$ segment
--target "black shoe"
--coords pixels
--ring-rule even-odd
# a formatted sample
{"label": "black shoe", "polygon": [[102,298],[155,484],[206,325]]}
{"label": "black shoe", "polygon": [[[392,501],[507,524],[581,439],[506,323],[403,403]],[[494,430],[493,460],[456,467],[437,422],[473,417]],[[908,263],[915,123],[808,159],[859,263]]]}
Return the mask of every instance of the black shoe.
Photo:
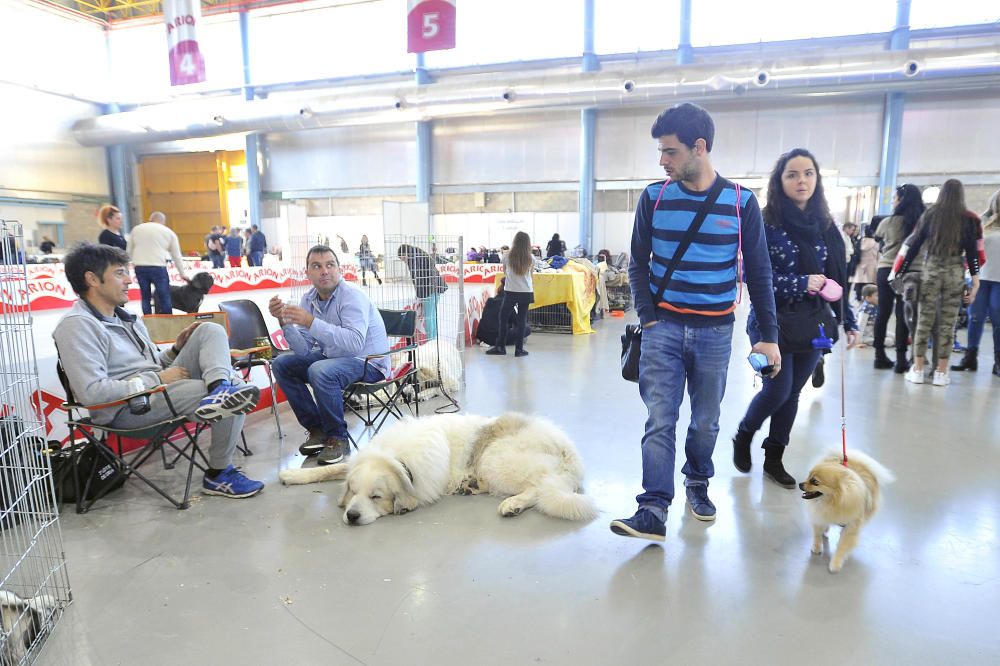
{"label": "black shoe", "polygon": [[904,351],[904,355],[897,355],[897,360],[894,365],[894,373],[899,374],[905,374],[910,368],[910,362],[908,361]]}
{"label": "black shoe", "polygon": [[958,364],[949,366],[952,371],[978,371],[978,347],[967,347],[963,358]]}
{"label": "black shoe", "polygon": [[309,457],[320,453],[324,448],[327,437],[322,431],[313,430],[309,432],[309,437],[299,448],[299,453],[304,456]]}
{"label": "black shoe", "polygon": [[515,357],[522,357],[530,355],[528,354],[530,353],[523,349],[519,349],[515,350]]}
{"label": "black shoe", "polygon": [[733,463],[737,470],[743,473],[747,473],[751,470],[752,464],[750,447],[752,442],[753,434],[739,429],[733,438]]}
{"label": "black shoe", "polygon": [[782,458],[785,447],[777,444],[768,445],[769,440],[765,440],[763,447],[765,451],[765,461],[763,465],[763,470],[764,476],[770,479],[783,488],[791,489],[795,489],[797,486],[795,479],[784,469],[782,462]]}
{"label": "black shoe", "polygon": [[883,349],[876,349],[874,361],[874,369],[891,369],[895,367],[895,364],[888,358]]}
{"label": "black shoe", "polygon": [[1000,351],[995,351],[995,362],[993,367],[992,374],[1000,377]]}
{"label": "black shoe", "polygon": [[824,362],[824,358],[821,357],[812,375],[812,386],[816,388],[822,387],[825,383]]}
{"label": "black shoe", "polygon": [[381,278],[376,278],[377,281],[380,286],[384,283],[383,282]]}
{"label": "black shoe", "polygon": [[488,355],[506,355],[506,348],[497,346],[491,346],[485,353]]}

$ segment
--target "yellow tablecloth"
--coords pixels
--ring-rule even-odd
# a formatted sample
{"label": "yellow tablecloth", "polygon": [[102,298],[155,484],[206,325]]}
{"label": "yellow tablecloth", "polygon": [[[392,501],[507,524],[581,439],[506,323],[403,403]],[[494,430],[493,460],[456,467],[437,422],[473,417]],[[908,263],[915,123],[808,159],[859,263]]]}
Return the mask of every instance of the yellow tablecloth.
{"label": "yellow tablecloth", "polygon": [[[596,277],[585,267],[570,262],[557,272],[533,273],[534,302],[530,305],[531,309],[565,302],[572,316],[573,335],[591,333],[595,332],[590,325],[590,313],[596,301]],[[496,275],[494,284],[499,285],[502,275]]]}

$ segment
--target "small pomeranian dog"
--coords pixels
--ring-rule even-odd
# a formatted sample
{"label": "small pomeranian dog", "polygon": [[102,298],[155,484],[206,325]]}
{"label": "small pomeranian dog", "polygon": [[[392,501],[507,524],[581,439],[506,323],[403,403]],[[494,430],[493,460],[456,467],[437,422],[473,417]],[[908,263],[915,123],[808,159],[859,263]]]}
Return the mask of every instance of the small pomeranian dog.
{"label": "small pomeranian dog", "polygon": [[880,499],[880,486],[896,480],[889,471],[873,459],[861,453],[848,451],[846,466],[842,464],[842,457],[840,453],[831,454],[819,461],[810,471],[806,481],[799,484],[811,516],[813,527],[812,553],[818,555],[822,553],[822,543],[830,525],[840,525],[842,529],[836,550],[832,557],[828,568],[831,573],[839,572],[848,556],[857,545],[861,528],[877,511]]}

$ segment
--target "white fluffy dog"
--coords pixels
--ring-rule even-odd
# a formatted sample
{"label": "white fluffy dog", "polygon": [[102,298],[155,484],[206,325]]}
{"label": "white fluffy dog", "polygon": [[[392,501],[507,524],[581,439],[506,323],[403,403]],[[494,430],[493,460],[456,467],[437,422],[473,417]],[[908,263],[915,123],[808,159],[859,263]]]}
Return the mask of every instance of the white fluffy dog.
{"label": "white fluffy dog", "polygon": [[285,470],[278,475],[284,484],[305,484],[347,477],[340,505],[345,508],[343,519],[348,525],[366,525],[387,514],[401,514],[432,503],[447,494],[469,495],[487,493],[505,498],[498,507],[502,516],[515,516],[534,506],[547,515],[570,520],[591,520],[597,513],[593,499],[579,492],[584,472],[579,455],[567,436],[548,421],[524,414],[508,413],[496,418],[454,414],[406,420],[377,436],[348,462],[329,466]]}

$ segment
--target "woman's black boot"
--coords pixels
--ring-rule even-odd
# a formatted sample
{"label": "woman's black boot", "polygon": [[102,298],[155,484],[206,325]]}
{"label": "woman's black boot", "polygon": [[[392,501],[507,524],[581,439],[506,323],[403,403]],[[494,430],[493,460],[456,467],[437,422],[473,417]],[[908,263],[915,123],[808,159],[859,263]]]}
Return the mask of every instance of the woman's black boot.
{"label": "woman's black boot", "polygon": [[796,481],[784,468],[782,462],[782,458],[785,446],[772,442],[769,438],[764,441],[762,447],[765,452],[765,460],[763,466],[763,470],[765,477],[769,478],[783,488],[792,489],[796,488]]}
{"label": "woman's black boot", "polygon": [[890,369],[894,367],[894,363],[889,358],[886,354],[884,348],[875,348],[874,369]]}
{"label": "woman's black boot", "polygon": [[733,463],[737,470],[743,473],[749,472],[752,466],[750,446],[754,435],[739,428],[733,438]]}
{"label": "woman's black boot", "polygon": [[967,347],[963,358],[958,364],[950,366],[951,370],[956,371],[978,371],[978,347]]}

